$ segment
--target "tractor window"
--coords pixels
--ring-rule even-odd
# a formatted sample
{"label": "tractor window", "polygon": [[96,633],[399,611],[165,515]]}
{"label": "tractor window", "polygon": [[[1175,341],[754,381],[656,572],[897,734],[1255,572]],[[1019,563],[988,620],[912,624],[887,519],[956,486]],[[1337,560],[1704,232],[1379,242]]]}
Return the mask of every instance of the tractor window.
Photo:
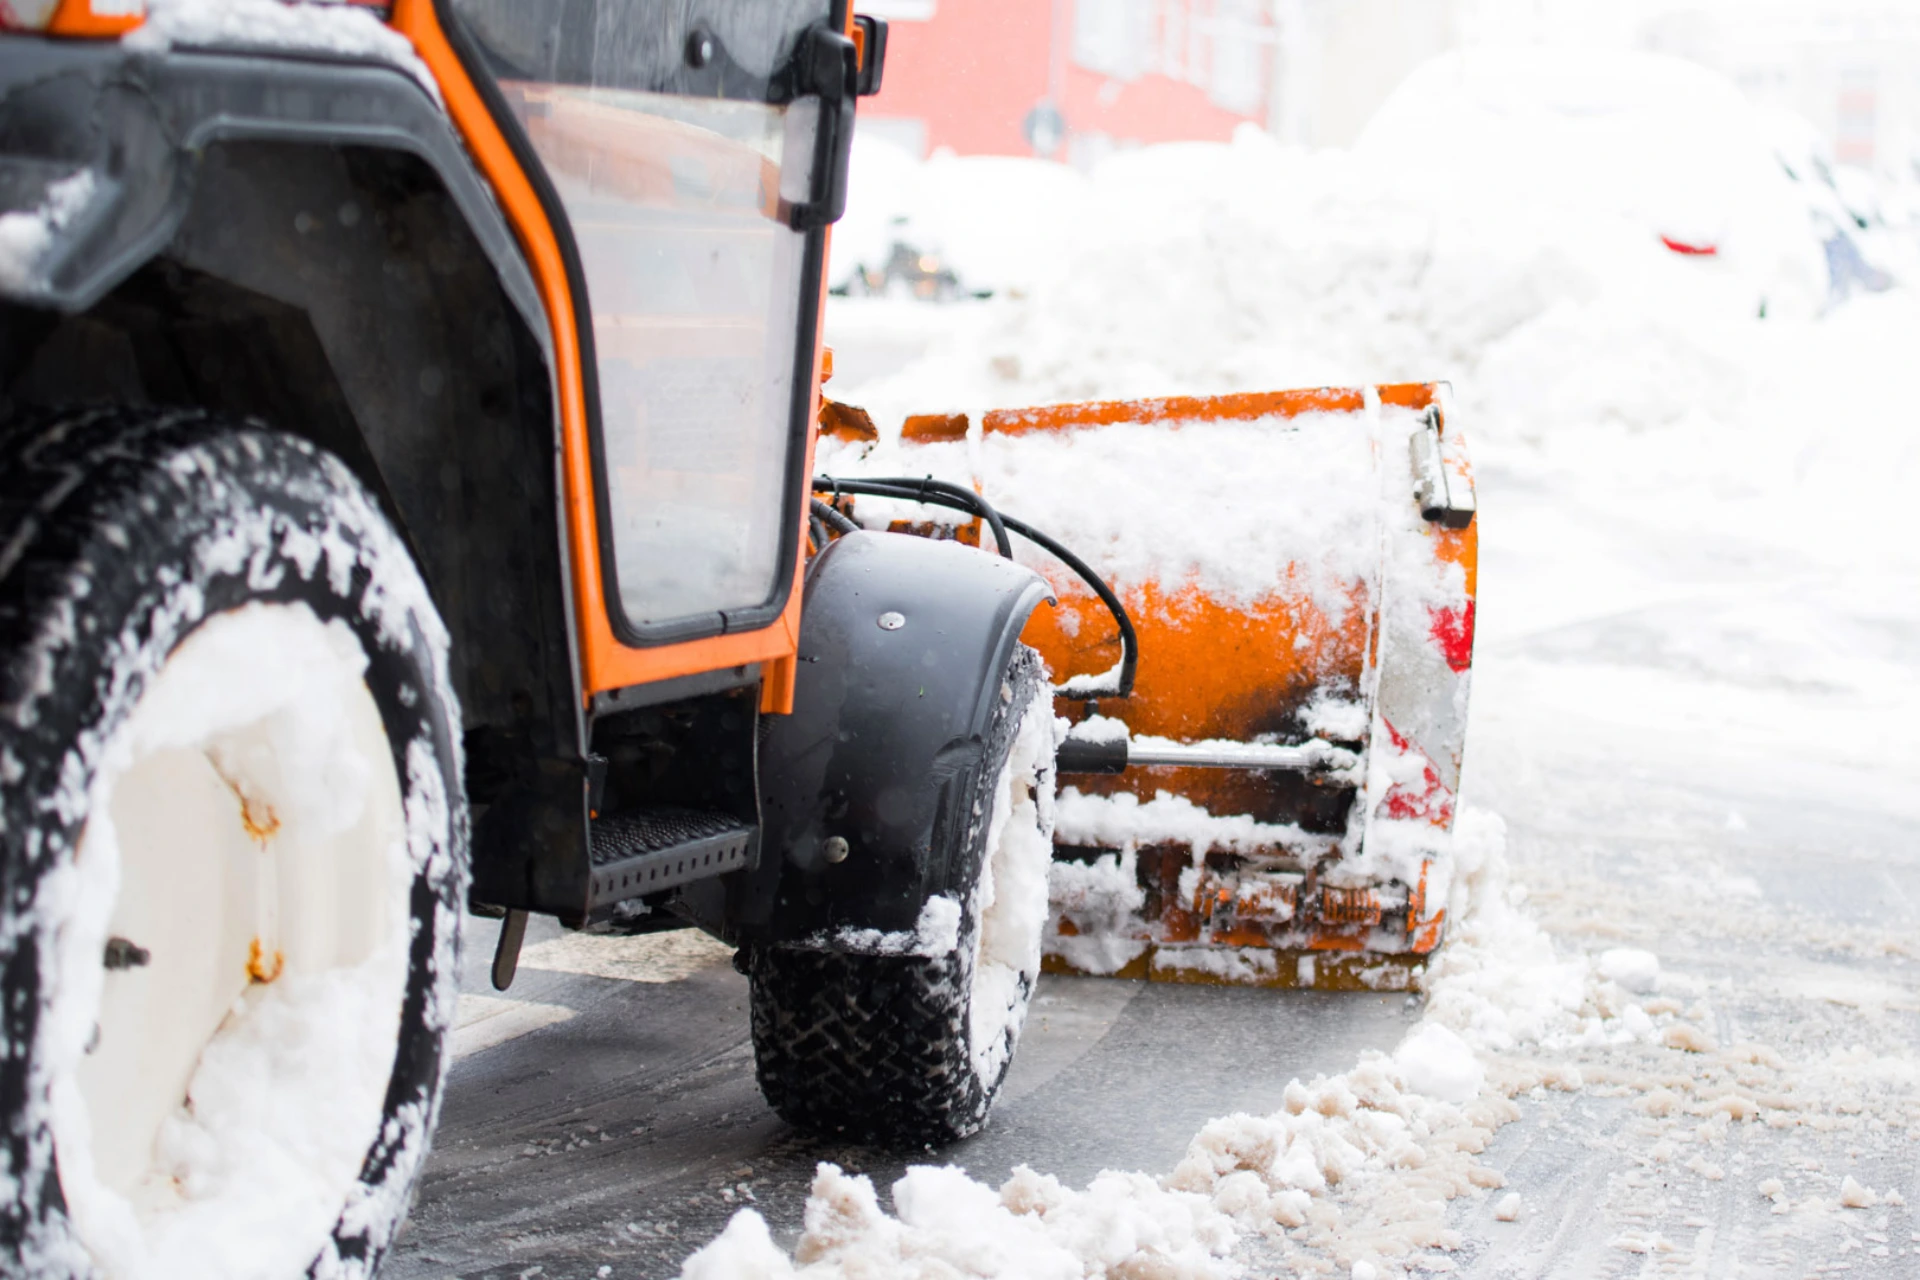
{"label": "tractor window", "polygon": [[600,515],[610,565],[609,594],[642,643],[765,623],[785,593],[804,493],[796,452],[805,442],[813,310],[806,281],[817,271],[818,236],[790,229],[787,210],[810,199],[819,99],[795,94],[790,62],[808,27],[828,19],[828,0],[452,0],[452,6],[560,199],[582,266],[598,394]]}
{"label": "tractor window", "polygon": [[812,157],[812,102],[790,106],[507,81],[501,87],[566,207],[585,273],[598,375],[602,458],[616,582],[627,619],[643,626],[753,607],[770,599],[787,564],[780,564],[806,237],[780,221],[781,198],[806,198],[806,162]]}

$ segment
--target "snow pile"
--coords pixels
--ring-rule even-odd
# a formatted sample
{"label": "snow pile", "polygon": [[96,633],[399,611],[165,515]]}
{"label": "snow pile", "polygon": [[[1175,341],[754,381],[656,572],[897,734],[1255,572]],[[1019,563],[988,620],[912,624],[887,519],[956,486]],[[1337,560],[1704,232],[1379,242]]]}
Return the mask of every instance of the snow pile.
{"label": "snow pile", "polygon": [[285,50],[383,62],[404,70],[417,81],[437,105],[441,100],[438,84],[407,38],[387,26],[375,13],[342,0],[301,0],[294,4],[278,0],[145,0],[145,22],[121,39],[130,48],[160,53],[174,47]]}
{"label": "snow pile", "polygon": [[952,1167],[914,1167],[892,1187],[896,1215],[885,1213],[869,1180],[823,1162],[816,1176],[805,1214],[805,1230],[791,1259],[774,1245],[758,1212],[743,1208],[721,1236],[686,1261],[682,1280],[772,1280],[777,1277],[943,1280],[957,1275],[1032,1280],[1079,1280],[1083,1277],[1154,1277],[1158,1280],[1222,1280],[1232,1272],[1223,1259],[1233,1239],[1232,1227],[1202,1196],[1166,1190],[1142,1174],[1105,1173],[1080,1193],[1022,1166],[997,1193]]}
{"label": "snow pile", "polygon": [[744,1209],[724,1235],[687,1262],[684,1277],[918,1275],[1034,1276],[1215,1275],[1236,1237],[1259,1236],[1301,1266],[1393,1266],[1421,1250],[1455,1248],[1461,1237],[1446,1221],[1446,1201],[1504,1180],[1478,1159],[1495,1131],[1518,1115],[1513,1095],[1537,1088],[1578,1088],[1582,1074],[1527,1057],[1541,1050],[1656,1036],[1655,1019],[1624,998],[1584,957],[1563,958],[1518,906],[1508,885],[1504,827],[1494,815],[1469,809],[1461,818],[1453,895],[1454,939],[1430,978],[1429,1013],[1393,1055],[1369,1053],[1348,1073],[1288,1085],[1284,1110],[1268,1116],[1233,1115],[1208,1123],[1165,1179],[1108,1172],[1079,1192],[1023,1168],[996,1193],[953,1169],[914,1168],[894,1189],[896,1215],[882,1213],[869,1182],[823,1165],[807,1209],[807,1230],[791,1262],[771,1243],[753,1211]]}
{"label": "snow pile", "polygon": [[883,274],[897,244],[928,263],[928,269],[952,271],[961,292],[1022,295],[1051,276],[1069,249],[1082,220],[1087,195],[1085,178],[1066,165],[1034,159],[998,156],[958,156],[943,149],[921,164],[899,146],[855,132],[847,215],[834,227],[828,280],[834,289],[862,288],[858,273]]}
{"label": "snow pile", "polygon": [[10,212],[0,216],[0,289],[24,292],[39,282],[41,262],[52,247],[54,233],[64,228],[92,199],[96,186],[92,170],[82,170],[49,185],[44,203],[35,210]]}
{"label": "snow pile", "polygon": [[1715,273],[1737,280],[1753,299],[1767,299],[1774,314],[1816,312],[1827,295],[1827,266],[1807,195],[1776,156],[1767,121],[1728,78],[1699,65],[1671,57],[1599,50],[1474,50],[1437,57],[1407,77],[1369,123],[1354,150],[1366,162],[1398,170],[1408,183],[1460,200],[1551,210],[1558,218],[1613,219],[1672,252],[1712,258]]}

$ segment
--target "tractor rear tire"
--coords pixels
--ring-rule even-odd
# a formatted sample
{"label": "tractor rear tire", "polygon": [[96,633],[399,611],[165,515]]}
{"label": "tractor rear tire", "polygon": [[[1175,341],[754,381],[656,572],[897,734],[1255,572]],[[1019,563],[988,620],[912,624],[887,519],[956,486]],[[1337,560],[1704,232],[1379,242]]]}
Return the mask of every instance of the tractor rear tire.
{"label": "tractor rear tire", "polygon": [[197,411],[97,408],[28,412],[0,425],[0,1038],[0,1271],[58,1277],[145,1273],[227,1277],[371,1276],[397,1234],[436,1119],[457,992],[457,946],[467,879],[467,822],[445,632],[405,546],[347,467],[301,440]]}
{"label": "tractor rear tire", "polygon": [[933,853],[951,869],[944,897],[957,909],[958,925],[931,954],[875,954],[799,945],[749,947],[743,961],[751,983],[751,1020],[759,1084],[772,1109],[797,1128],[895,1149],[935,1147],[971,1135],[983,1126],[1007,1072],[1038,976],[1051,847],[1055,743],[1050,691],[1038,653],[1019,645],[1006,671],[982,758],[976,769],[959,777],[943,799],[950,811],[934,830],[954,833],[955,847]]}

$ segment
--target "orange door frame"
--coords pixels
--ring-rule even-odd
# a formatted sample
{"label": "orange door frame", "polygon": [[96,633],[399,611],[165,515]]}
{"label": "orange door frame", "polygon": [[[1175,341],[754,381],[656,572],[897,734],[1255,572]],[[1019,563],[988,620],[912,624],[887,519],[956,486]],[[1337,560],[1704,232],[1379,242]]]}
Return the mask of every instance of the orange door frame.
{"label": "orange door frame", "polygon": [[[583,701],[600,692],[753,663],[762,664],[762,711],[784,713],[791,710],[801,603],[800,576],[804,566],[804,537],[796,554],[794,588],[781,615],[761,630],[643,648],[625,645],[614,635],[606,606],[576,310],[558,240],[544,206],[439,23],[433,0],[395,0],[390,25],[409,38],[439,87],[449,115],[500,202],[538,284],[552,331],[560,420],[572,585],[576,611]],[[816,327],[806,461],[810,477],[817,431],[822,335]],[[824,273],[816,314],[823,314],[826,294]]]}

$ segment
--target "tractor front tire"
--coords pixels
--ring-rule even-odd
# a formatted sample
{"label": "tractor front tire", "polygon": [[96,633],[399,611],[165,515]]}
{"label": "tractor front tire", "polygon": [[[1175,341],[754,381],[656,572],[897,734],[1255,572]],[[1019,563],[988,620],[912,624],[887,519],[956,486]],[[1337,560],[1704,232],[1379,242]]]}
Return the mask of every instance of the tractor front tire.
{"label": "tractor front tire", "polygon": [[346,466],[302,441],[195,411],[120,408],[30,412],[0,425],[0,1069],[0,1271],[47,1276],[156,1274],[228,1277],[371,1276],[403,1220],[438,1109],[457,984],[458,931],[466,889],[467,824],[445,632],[406,548]]}
{"label": "tractor front tire", "polygon": [[[1005,673],[980,766],[948,789],[945,820],[934,825],[955,844],[933,852],[951,870],[944,894],[947,929],[927,927],[942,911],[924,913],[918,934],[879,942],[910,953],[877,954],[827,945],[760,946],[747,949],[744,966],[751,982],[751,1021],[759,1085],[773,1109],[792,1125],[818,1133],[896,1149],[937,1147],[981,1129],[1008,1070],[1039,973],[1052,837],[1055,738],[1050,689],[1038,654],[1019,645]],[[842,945],[861,946],[858,932]]]}

